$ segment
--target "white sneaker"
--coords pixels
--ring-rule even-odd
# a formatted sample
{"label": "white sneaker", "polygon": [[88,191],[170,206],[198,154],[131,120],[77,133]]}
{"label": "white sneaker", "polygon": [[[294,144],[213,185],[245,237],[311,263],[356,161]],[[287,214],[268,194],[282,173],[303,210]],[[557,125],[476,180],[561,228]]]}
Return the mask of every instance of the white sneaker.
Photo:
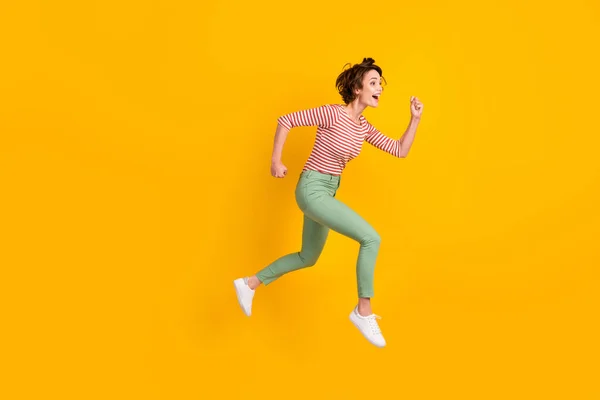
{"label": "white sneaker", "polygon": [[247,316],[251,316],[252,302],[255,292],[256,291],[252,289],[247,285],[248,278],[246,277],[234,280],[234,285],[236,292],[238,301],[242,309]]}
{"label": "white sneaker", "polygon": [[374,345],[378,347],[384,347],[386,344],[386,342],[377,323],[376,319],[381,319],[381,317],[375,314],[372,314],[368,316],[361,316],[358,312],[358,306],[356,306],[350,314],[350,319],[353,323],[360,331],[367,340]]}

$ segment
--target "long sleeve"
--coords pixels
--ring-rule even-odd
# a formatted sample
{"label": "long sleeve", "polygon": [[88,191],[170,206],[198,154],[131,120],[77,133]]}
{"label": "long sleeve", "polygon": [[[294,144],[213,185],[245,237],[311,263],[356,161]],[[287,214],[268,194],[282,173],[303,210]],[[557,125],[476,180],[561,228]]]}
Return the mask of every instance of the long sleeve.
{"label": "long sleeve", "polygon": [[367,135],[365,141],[379,149],[384,151],[396,157],[400,157],[401,148],[399,140],[395,140],[379,132],[376,128],[369,124],[369,130]]}
{"label": "long sleeve", "polygon": [[337,112],[332,105],[327,104],[322,106],[310,109],[302,110],[290,113],[279,117],[277,122],[289,130],[294,127],[303,126],[317,126],[325,128],[332,126],[337,117]]}

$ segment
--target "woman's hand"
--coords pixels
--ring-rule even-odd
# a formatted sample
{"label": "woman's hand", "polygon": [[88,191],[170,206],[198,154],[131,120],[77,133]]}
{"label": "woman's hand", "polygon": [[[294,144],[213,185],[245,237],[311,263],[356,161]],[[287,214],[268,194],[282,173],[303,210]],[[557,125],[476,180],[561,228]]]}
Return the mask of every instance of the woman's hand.
{"label": "woman's hand", "polygon": [[287,172],[287,167],[285,167],[281,161],[272,161],[271,168],[271,175],[274,177],[279,178],[283,178],[286,176]]}
{"label": "woman's hand", "polygon": [[410,107],[413,118],[420,119],[423,109],[423,105],[416,96],[411,96],[411,102]]}

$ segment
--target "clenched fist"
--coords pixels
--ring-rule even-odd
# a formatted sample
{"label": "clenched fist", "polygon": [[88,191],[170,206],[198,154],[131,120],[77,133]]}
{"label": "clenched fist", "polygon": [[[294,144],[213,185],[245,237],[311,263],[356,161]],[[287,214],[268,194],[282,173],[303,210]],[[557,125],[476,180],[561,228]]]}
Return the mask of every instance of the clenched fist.
{"label": "clenched fist", "polygon": [[283,178],[286,176],[287,172],[287,167],[280,162],[272,162],[271,167],[271,175],[274,177],[279,178]]}
{"label": "clenched fist", "polygon": [[412,95],[410,100],[411,102],[410,107],[412,116],[416,118],[420,118],[423,110],[423,105],[419,100],[417,97],[413,96]]}

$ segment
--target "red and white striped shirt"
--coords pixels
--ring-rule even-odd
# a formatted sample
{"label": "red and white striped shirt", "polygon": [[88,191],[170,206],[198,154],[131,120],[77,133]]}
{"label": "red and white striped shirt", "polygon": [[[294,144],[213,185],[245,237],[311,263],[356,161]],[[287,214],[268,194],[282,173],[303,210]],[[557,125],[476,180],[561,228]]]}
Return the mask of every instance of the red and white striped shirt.
{"label": "red and white striped shirt", "polygon": [[343,105],[339,104],[327,104],[320,107],[298,111],[278,117],[278,123],[288,129],[300,126],[318,126],[315,143],[311,153],[302,171],[313,170],[332,175],[341,175],[347,163],[359,155],[364,141],[396,157],[400,157],[400,142],[382,134],[361,115],[359,119],[361,123],[359,125],[349,117]]}

